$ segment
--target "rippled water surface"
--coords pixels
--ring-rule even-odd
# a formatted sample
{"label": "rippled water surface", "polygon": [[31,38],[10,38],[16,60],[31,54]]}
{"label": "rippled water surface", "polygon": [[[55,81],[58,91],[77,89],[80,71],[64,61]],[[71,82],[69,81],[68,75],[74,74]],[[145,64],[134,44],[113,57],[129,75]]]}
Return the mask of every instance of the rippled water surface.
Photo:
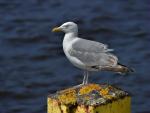
{"label": "rippled water surface", "polygon": [[80,36],[87,39],[99,41],[108,44],[110,47],[115,49],[115,53],[119,58],[121,62],[134,68],[137,72],[129,76],[124,77],[117,74],[108,72],[94,73],[90,78],[90,82],[101,83],[108,83],[117,85],[123,89],[129,91],[132,95],[132,109],[133,113],[150,113],[150,68],[150,13],[150,0],[73,0],[24,0],[0,0],[0,113],[46,113],[46,99],[48,94],[56,91],[62,89],[78,84],[82,82],[82,71],[72,66],[72,65],[66,58],[63,52],[62,47],[63,33],[51,33],[51,30],[54,26],[59,25],[67,21],[75,21],[79,26]]}

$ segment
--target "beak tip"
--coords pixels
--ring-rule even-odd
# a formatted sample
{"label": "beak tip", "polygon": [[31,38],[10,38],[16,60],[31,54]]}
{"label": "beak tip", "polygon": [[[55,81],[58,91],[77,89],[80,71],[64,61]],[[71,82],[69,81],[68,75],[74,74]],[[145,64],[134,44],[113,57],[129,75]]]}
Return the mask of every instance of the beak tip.
{"label": "beak tip", "polygon": [[52,29],[51,32],[54,32],[54,29]]}
{"label": "beak tip", "polygon": [[52,32],[60,32],[62,30],[58,27],[56,27],[52,29]]}

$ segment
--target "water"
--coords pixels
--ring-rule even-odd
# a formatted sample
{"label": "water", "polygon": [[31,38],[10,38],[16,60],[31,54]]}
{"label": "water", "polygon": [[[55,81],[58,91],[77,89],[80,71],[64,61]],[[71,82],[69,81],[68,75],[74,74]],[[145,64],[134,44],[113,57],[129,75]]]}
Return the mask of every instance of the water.
{"label": "water", "polygon": [[150,113],[150,98],[150,77],[149,73],[150,61],[150,35],[149,31],[150,27],[150,13],[149,0],[129,0],[125,1],[121,0],[113,0],[109,1],[103,0],[75,0],[77,1],[69,0],[70,1],[61,0],[0,0],[0,101],[0,113],[46,113],[46,99],[48,94],[56,91],[62,89],[78,84],[82,82],[82,71],[72,66],[63,53],[62,46],[63,33],[56,34],[51,32],[51,29],[55,26],[59,25],[67,21],[75,21],[79,26],[80,36],[87,39],[99,41],[108,44],[110,47],[115,49],[115,54],[120,58],[120,62],[132,67],[137,71],[131,76],[118,76],[117,74],[104,72],[100,73],[93,73],[93,76],[90,76],[90,81],[97,83],[108,83],[117,85],[123,89],[129,91],[132,95],[132,109],[133,113]]}

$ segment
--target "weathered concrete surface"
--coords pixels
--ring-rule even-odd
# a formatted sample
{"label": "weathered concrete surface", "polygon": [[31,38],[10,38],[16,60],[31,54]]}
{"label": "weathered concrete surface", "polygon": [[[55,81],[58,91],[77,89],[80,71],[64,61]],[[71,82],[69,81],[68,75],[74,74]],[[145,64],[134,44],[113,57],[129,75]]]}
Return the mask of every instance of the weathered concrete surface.
{"label": "weathered concrete surface", "polygon": [[48,113],[131,113],[130,102],[131,104],[131,99],[128,93],[117,88],[106,84],[101,85],[95,84],[89,84],[84,86],[75,88],[69,88],[65,90],[59,91],[55,94],[52,94],[48,96]]}

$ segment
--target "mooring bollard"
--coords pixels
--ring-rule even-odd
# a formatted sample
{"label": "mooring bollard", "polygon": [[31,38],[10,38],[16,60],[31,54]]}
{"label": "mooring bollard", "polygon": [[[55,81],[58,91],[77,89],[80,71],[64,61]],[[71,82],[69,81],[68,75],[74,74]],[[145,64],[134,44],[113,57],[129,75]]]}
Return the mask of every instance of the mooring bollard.
{"label": "mooring bollard", "polygon": [[87,84],[87,85],[79,87],[68,88],[68,89],[56,92],[55,94],[50,94],[47,101],[48,107],[47,106],[48,113],[131,113],[131,98],[127,92],[113,86],[106,84],[99,85],[97,84]]}

